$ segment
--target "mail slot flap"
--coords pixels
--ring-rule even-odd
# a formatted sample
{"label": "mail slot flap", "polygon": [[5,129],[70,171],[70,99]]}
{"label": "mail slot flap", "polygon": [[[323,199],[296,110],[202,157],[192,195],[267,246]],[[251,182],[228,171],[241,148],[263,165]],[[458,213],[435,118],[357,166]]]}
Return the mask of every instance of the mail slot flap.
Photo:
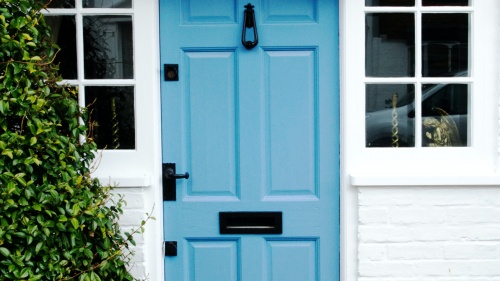
{"label": "mail slot flap", "polygon": [[220,234],[282,234],[282,212],[219,212],[219,220]]}

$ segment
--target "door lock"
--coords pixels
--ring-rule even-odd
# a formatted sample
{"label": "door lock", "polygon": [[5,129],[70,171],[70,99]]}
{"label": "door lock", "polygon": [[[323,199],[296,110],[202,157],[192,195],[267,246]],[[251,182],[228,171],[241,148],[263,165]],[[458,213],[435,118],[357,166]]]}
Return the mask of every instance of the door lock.
{"label": "door lock", "polygon": [[163,201],[176,201],[176,179],[189,179],[190,176],[188,172],[181,174],[176,174],[176,170],[175,163],[162,163],[163,180]]}
{"label": "door lock", "polygon": [[166,173],[165,177],[168,179],[185,179],[189,179],[189,173],[187,172],[183,174],[175,174],[175,169],[174,169],[170,167],[166,168]]}

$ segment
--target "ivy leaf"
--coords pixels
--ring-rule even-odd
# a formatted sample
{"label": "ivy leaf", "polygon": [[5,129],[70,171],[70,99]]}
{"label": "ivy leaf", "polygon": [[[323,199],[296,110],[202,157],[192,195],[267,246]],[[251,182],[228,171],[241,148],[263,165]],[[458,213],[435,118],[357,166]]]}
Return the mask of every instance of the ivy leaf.
{"label": "ivy leaf", "polygon": [[13,159],[13,151],[10,149],[5,149],[2,153],[2,155],[6,155],[7,156],[11,159]]}
{"label": "ivy leaf", "polygon": [[23,39],[31,41],[32,40],[34,39],[30,36],[30,35],[26,33],[22,33],[22,35]]}
{"label": "ivy leaf", "polygon": [[79,225],[79,223],[77,219],[76,218],[72,218],[71,221],[72,224],[75,229],[78,229]]}
{"label": "ivy leaf", "polygon": [[10,252],[7,248],[3,247],[0,247],[0,253],[6,257],[9,257],[10,256]]}

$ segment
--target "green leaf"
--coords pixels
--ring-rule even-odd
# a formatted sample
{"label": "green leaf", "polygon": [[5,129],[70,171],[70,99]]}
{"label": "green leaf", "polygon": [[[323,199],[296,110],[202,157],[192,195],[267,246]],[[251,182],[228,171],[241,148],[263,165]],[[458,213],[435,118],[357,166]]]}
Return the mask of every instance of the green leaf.
{"label": "green leaf", "polygon": [[79,205],[77,204],[79,203],[75,204],[74,204],[72,209],[73,215],[73,216],[77,216],[80,212],[81,210]]}
{"label": "green leaf", "polygon": [[101,281],[100,277],[94,272],[91,272],[91,275],[90,280],[93,281]]}
{"label": "green leaf", "polygon": [[87,248],[83,251],[84,253],[88,258],[92,258],[93,257],[93,253],[92,252],[90,249]]}
{"label": "green leaf", "polygon": [[12,159],[13,159],[13,151],[10,149],[5,149],[2,153],[2,155],[5,155]]}
{"label": "green leaf", "polygon": [[35,136],[31,138],[30,141],[30,145],[33,145],[37,143],[37,139]]}
{"label": "green leaf", "polygon": [[39,242],[39,244],[38,242],[35,248],[35,253],[39,254],[38,253],[42,247],[44,243],[43,242]]}
{"label": "green leaf", "polygon": [[75,229],[78,229],[79,225],[79,223],[77,219],[76,218],[72,218],[71,221],[72,224]]}
{"label": "green leaf", "polygon": [[3,247],[0,247],[0,253],[6,257],[9,257],[10,256],[10,252],[7,248]]}

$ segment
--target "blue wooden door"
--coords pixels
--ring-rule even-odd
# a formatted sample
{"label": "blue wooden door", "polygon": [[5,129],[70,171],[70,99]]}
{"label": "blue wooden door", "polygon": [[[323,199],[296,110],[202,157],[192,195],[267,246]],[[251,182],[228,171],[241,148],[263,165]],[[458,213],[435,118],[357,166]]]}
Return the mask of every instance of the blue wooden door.
{"label": "blue wooden door", "polygon": [[[164,237],[172,251],[172,242],[177,242],[177,252],[165,257],[165,280],[178,281],[320,281],[339,280],[339,120],[338,1],[316,0],[262,0],[253,2],[259,42],[255,48],[248,50],[241,43],[244,8],[249,0],[160,0],[161,68],[166,64],[178,64],[178,81],[161,81],[163,163],[175,163],[178,175],[189,171],[190,179],[177,179],[176,201],[164,201]],[[230,233],[221,233],[221,222],[224,228]]]}

